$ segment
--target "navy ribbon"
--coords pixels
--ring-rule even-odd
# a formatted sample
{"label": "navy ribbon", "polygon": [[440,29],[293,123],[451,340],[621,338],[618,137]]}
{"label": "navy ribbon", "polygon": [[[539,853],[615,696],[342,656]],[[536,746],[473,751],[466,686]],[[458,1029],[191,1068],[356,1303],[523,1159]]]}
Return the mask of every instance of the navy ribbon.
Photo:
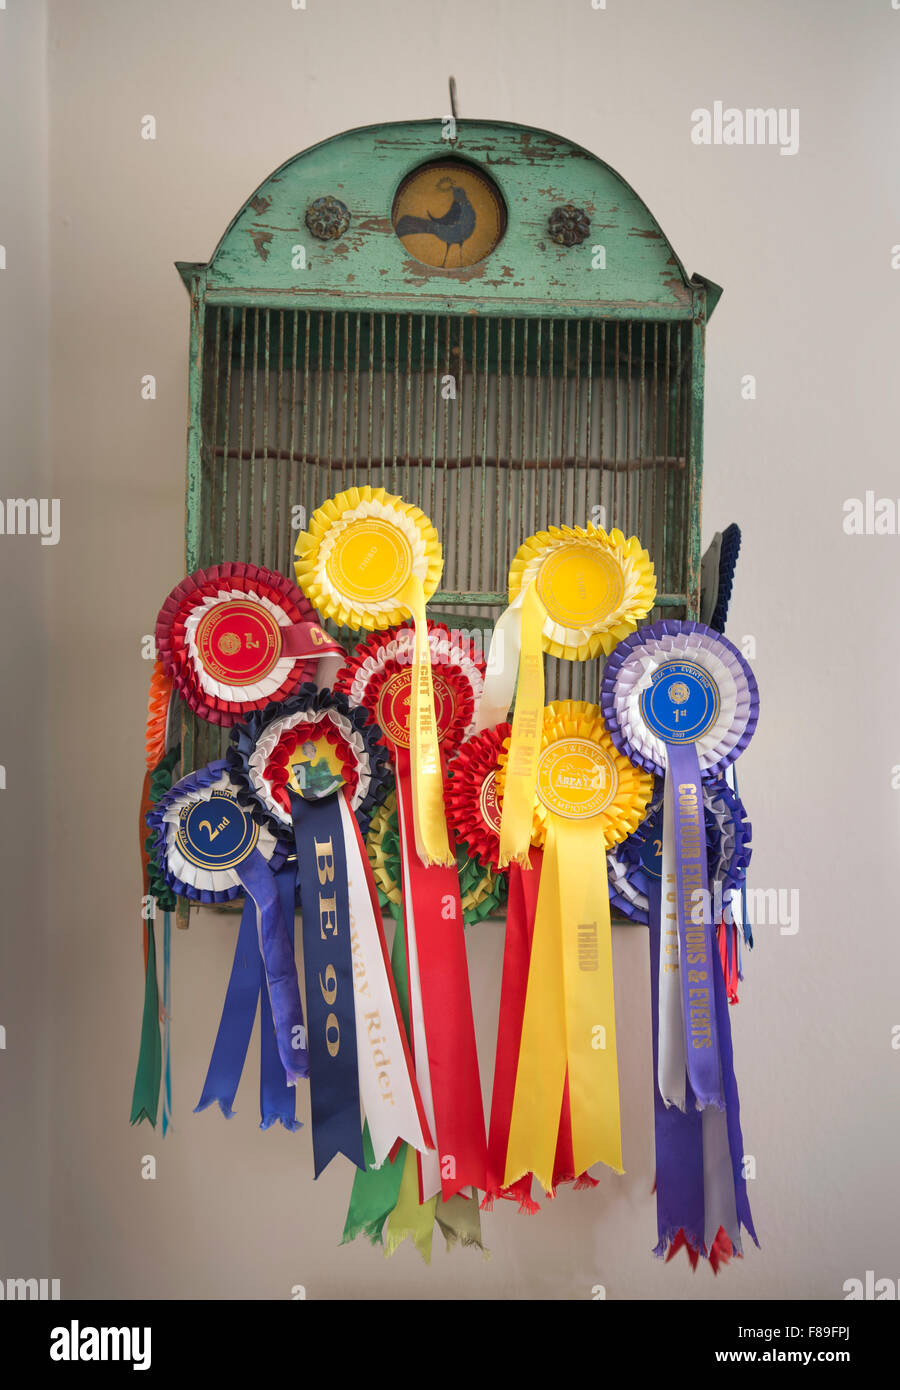
{"label": "navy ribbon", "polygon": [[365,1167],[362,1143],[347,868],[339,799],[335,796],[308,802],[289,789],[297,855],[302,911],[303,944],[309,1036],[309,1065],[315,1178],[337,1153],[343,1153],[360,1168]]}

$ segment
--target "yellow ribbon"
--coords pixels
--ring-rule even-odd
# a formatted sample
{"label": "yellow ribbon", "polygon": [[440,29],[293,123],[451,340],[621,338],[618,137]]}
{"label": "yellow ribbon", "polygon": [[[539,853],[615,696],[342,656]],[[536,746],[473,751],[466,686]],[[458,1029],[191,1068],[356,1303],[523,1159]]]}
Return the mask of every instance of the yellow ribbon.
{"label": "yellow ribbon", "polygon": [[521,657],[501,816],[499,867],[504,868],[514,861],[526,869],[530,868],[529,850],[531,841],[533,803],[540,749],[544,704],[544,682],[542,632],[546,611],[532,580],[527,589],[522,607],[521,624]]}
{"label": "yellow ribbon", "polygon": [[604,863],[598,873],[597,856],[606,852],[590,820],[563,819],[551,814],[548,819],[507,1154],[505,1185],[532,1171],[547,1192],[551,1189],[564,1086],[568,1068],[573,1154],[576,1174],[599,1161],[622,1173],[620,1118],[608,886]]}
{"label": "yellow ribbon", "polygon": [[409,1235],[426,1263],[430,1263],[437,1197],[432,1197],[420,1206],[416,1152],[406,1145],[404,1153],[395,1160],[404,1164],[397,1203],[388,1217],[384,1233],[385,1255],[391,1256]]}
{"label": "yellow ribbon", "polygon": [[443,777],[434,701],[434,695],[423,585],[413,574],[406,581],[398,597],[413,615],[415,631],[410,710],[410,746],[414,824],[417,853],[424,864],[455,865],[456,859],[449,843],[443,800]]}
{"label": "yellow ribbon", "polygon": [[566,1037],[562,958],[559,931],[559,890],[556,855],[550,849],[555,826],[549,824],[536,911],[513,1106],[509,1131],[504,1186],[511,1184],[532,1171],[547,1192],[552,1188],[553,1170],[566,1073]]}

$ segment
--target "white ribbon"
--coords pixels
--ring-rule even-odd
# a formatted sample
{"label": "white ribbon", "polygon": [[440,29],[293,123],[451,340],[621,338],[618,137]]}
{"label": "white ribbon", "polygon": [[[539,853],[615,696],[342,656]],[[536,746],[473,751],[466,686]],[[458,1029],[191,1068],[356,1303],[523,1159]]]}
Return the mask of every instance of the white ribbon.
{"label": "white ribbon", "polygon": [[375,1167],[381,1167],[398,1137],[414,1148],[425,1152],[426,1142],[418,1112],[389,981],[386,964],[351,812],[343,795],[339,799],[346,852],[360,1095],[371,1137]]}
{"label": "white ribbon", "polygon": [[475,733],[481,732],[506,721],[513,700],[520,661],[521,639],[521,612],[527,586],[523,585],[517,597],[499,618],[494,627],[482,694],[476,708]]}

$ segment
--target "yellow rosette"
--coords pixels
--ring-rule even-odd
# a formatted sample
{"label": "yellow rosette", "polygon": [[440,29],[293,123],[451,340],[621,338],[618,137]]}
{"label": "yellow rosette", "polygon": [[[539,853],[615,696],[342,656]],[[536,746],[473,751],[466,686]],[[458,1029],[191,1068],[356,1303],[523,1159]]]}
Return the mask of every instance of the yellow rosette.
{"label": "yellow rosette", "polygon": [[509,595],[511,603],[533,581],[546,615],[542,630],[543,650],[561,659],[585,660],[610,653],[618,642],[635,630],[651,610],[656,598],[655,570],[649,556],[637,537],[626,538],[617,528],[608,533],[591,524],[587,527],[550,527],[525,541],[514,556],[509,572]]}
{"label": "yellow rosette", "polygon": [[[565,1081],[568,1072],[574,1169],[581,1173],[598,1161],[622,1172],[610,913],[605,851],[631,834],[645,816],[653,788],[653,776],[633,766],[612,744],[598,705],[563,700],[543,710],[531,831],[531,844],[544,847],[505,1172],[507,1186],[530,1171],[550,1191]],[[506,765],[500,765],[496,781],[505,800]]]}
{"label": "yellow rosette", "polygon": [[510,606],[495,626],[483,697],[477,713],[476,728],[480,731],[506,719],[519,672],[510,751],[509,781],[503,808],[500,843],[500,867],[514,861],[528,867],[528,830],[535,775],[541,712],[545,702],[542,651],[562,659],[587,660],[608,653],[646,617],[656,600],[655,568],[638,538],[590,525],[586,527],[552,527],[529,538],[517,551],[508,574]]}
{"label": "yellow rosette", "polygon": [[295,546],[295,572],[297,583],[321,616],[350,627],[377,630],[394,626],[413,616],[415,639],[410,710],[410,745],[416,849],[423,863],[455,864],[444,817],[442,769],[438,742],[425,606],[439,582],[444,562],[436,529],[422,511],[382,488],[352,488],[327,501],[312,514],[308,531],[299,533]]}

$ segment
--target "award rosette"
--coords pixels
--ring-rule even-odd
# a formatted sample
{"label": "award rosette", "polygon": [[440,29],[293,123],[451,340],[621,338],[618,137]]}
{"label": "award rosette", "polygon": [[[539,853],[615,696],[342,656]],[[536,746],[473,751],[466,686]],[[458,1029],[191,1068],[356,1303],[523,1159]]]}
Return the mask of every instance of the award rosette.
{"label": "award rosette", "polygon": [[[402,919],[402,862],[396,794],[392,791],[373,816],[366,845],[380,901],[396,918]],[[505,896],[505,880],[501,875],[468,854],[463,843],[457,842],[457,868],[463,920],[466,927],[480,922],[501,906]]]}
{"label": "award rosette", "polygon": [[227,727],[254,710],[283,699],[315,674],[317,662],[325,655],[343,655],[343,650],[320,626],[315,613],[298,588],[278,573],[251,564],[227,563],[193,573],[174,589],[159,611],[155,640],[164,669],[189,707],[209,722]]}
{"label": "award rosette", "polygon": [[[410,987],[410,1029],[413,1054],[426,1114],[437,1141],[437,1151],[420,1159],[420,1196],[424,1200],[440,1191],[446,1200],[466,1186],[484,1188],[485,1134],[464,937],[462,904],[455,855],[451,865],[434,864],[426,868],[416,851],[411,733],[415,717],[415,662],[423,636],[417,626],[415,635],[408,627],[374,635],[358,647],[335,682],[352,706],[367,709],[391,750],[395,770],[401,849],[402,893]],[[424,634],[429,670],[433,676],[437,768],[440,779],[441,820],[445,827],[443,794],[444,760],[468,732],[483,683],[483,663],[471,643],[431,623]]]}
{"label": "award rosette", "polygon": [[443,568],[442,551],[435,528],[421,510],[382,489],[365,486],[343,492],[313,512],[309,531],[299,534],[295,547],[295,571],[298,584],[322,616],[355,629],[384,630],[412,616],[415,632],[409,712],[411,786],[416,850],[424,864],[454,864],[444,817],[441,768],[425,605],[437,587]]}
{"label": "award rosette", "polygon": [[263,1056],[264,1075],[271,1082],[273,1106],[268,1116],[264,1096],[264,1124],[277,1117],[293,1129],[294,1095],[285,1091],[308,1073],[308,1057],[293,945],[293,912],[288,926],[276,878],[290,846],[239,804],[237,787],[222,759],[183,778],[161,797],[146,818],[155,838],[153,855],[167,885],[177,894],[202,904],[219,903],[247,895],[226,1004],[198,1111],[216,1100],[226,1115],[230,1115],[261,993],[261,1019],[264,1053],[272,1039],[278,1052]]}
{"label": "award rosette", "polygon": [[509,572],[509,607],[495,625],[484,696],[478,711],[477,726],[480,731],[506,719],[515,688],[516,696],[504,805],[500,860],[501,868],[514,859],[526,868],[544,692],[542,651],[567,660],[588,660],[607,652],[649,614],[657,595],[654,568],[638,538],[590,527],[552,527],[526,540],[515,555]]}
{"label": "award rosette", "polygon": [[743,1150],[725,982],[713,933],[703,780],[716,780],[749,742],[759,717],[757,682],[743,657],[726,638],[699,623],[663,621],[627,637],[608,658],[602,689],[602,707],[615,745],[636,764],[664,778],[658,914],[652,900],[649,906],[657,1146],[658,1253],[662,1254],[682,1233],[689,1247],[707,1256],[718,1245],[721,1231],[739,1254],[741,1225],[755,1238],[742,1168]]}
{"label": "award rosette", "polygon": [[352,709],[340,693],[306,686],[284,703],[267,707],[234,730],[228,755],[242,802],[258,807],[271,825],[293,832],[302,911],[306,996],[309,1019],[309,1061],[315,1176],[341,1151],[361,1168],[364,1162],[360,1114],[361,1102],[371,1140],[374,1166],[381,1166],[399,1138],[419,1149],[429,1148],[431,1141],[402,1026],[375,890],[361,834],[385,788],[386,756],[379,743],[379,732],[362,709]]}
{"label": "award rosette", "polygon": [[[557,1169],[557,1142],[568,1093],[573,1173],[582,1173],[598,1160],[622,1172],[609,895],[606,874],[596,874],[609,846],[629,836],[644,816],[653,780],[626,760],[613,745],[597,706],[565,700],[546,706],[541,727],[531,840],[534,847],[543,847],[543,861],[535,906],[533,934],[505,1166],[506,1187],[531,1171],[550,1194]],[[501,773],[501,800],[505,795],[505,767]]]}

